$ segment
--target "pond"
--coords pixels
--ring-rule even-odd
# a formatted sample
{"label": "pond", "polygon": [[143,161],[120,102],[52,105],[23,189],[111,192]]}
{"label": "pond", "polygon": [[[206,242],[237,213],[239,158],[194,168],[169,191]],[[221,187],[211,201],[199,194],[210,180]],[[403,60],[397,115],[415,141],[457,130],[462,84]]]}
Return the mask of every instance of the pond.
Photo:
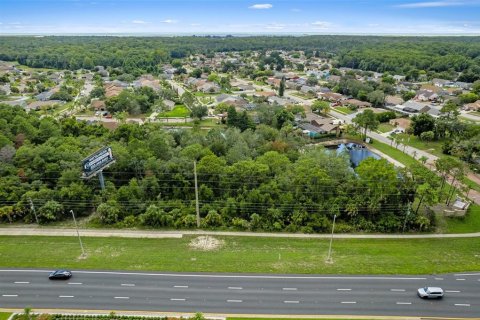
{"label": "pond", "polygon": [[[376,159],[381,159],[381,157],[367,149],[366,147],[360,144],[352,143],[348,143],[344,144],[339,144],[336,148],[337,155],[342,152],[346,152],[349,154],[352,167],[355,168],[360,164],[360,162],[369,157],[372,157]],[[331,148],[334,149],[335,145]]]}

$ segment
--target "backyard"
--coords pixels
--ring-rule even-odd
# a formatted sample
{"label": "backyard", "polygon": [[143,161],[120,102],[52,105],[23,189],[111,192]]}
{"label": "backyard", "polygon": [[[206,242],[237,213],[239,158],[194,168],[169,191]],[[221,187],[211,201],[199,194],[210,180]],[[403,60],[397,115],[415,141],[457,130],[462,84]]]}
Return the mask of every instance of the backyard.
{"label": "backyard", "polygon": [[158,115],[159,117],[174,118],[180,118],[189,117],[190,115],[190,111],[185,105],[181,104],[177,105],[175,105],[173,109],[169,111],[161,113]]}

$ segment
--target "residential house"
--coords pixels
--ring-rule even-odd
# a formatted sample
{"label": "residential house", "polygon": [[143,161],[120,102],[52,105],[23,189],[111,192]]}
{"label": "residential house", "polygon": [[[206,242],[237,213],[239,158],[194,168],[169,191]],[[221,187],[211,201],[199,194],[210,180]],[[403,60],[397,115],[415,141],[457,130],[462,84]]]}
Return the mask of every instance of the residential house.
{"label": "residential house", "polygon": [[105,92],[105,96],[108,98],[116,96],[118,96],[128,85],[126,86],[122,83],[120,81],[116,82],[114,82],[118,80],[116,80],[113,82],[105,83],[104,86]]}
{"label": "residential house", "polygon": [[132,83],[133,87],[137,88],[144,87],[149,87],[158,92],[159,91],[161,90],[160,82],[151,75],[144,75],[137,80]]}
{"label": "residential house", "polygon": [[224,103],[228,105],[232,105],[236,107],[242,107],[249,103],[248,102],[248,101],[240,97],[230,95],[226,94],[221,94],[215,98],[217,103]]}
{"label": "residential house", "polygon": [[315,137],[321,134],[338,133],[339,127],[339,123],[334,123],[334,119],[322,117],[312,113],[307,113],[305,118],[296,117],[296,121],[299,128],[303,129],[303,132],[311,137]]}
{"label": "residential house", "polygon": [[272,96],[267,99],[267,100],[270,104],[274,105],[275,104],[282,106],[285,106],[292,103],[289,99],[285,98],[283,98],[275,96]]}
{"label": "residential house", "polygon": [[432,80],[433,85],[437,87],[441,87],[450,86],[454,83],[450,80],[448,80],[435,78],[435,79]]}
{"label": "residential house", "polygon": [[163,103],[168,110],[172,110],[174,107],[175,106],[175,102],[167,99],[166,99],[162,101],[164,102]]}
{"label": "residential house", "polygon": [[385,97],[385,105],[387,106],[391,106],[400,105],[404,103],[404,100],[401,98],[402,97],[389,95]]}
{"label": "residential house", "polygon": [[66,102],[59,100],[49,100],[47,101],[36,101],[29,104],[25,107],[25,110],[28,112],[34,110],[32,111],[36,111],[41,109],[44,107],[48,107],[53,106],[57,104],[63,104]]}
{"label": "residential house", "polygon": [[476,100],[478,101],[472,103],[466,104],[464,105],[462,109],[468,111],[480,111],[480,100]]}
{"label": "residential house", "polygon": [[205,82],[205,83],[197,87],[197,90],[206,93],[219,93],[221,90],[221,88],[217,83],[213,82]]}
{"label": "residential house", "polygon": [[416,100],[423,101],[437,101],[439,97],[438,94],[431,90],[425,90],[423,89],[418,91],[415,97]]}
{"label": "residential house", "polygon": [[50,99],[53,94],[59,91],[59,89],[60,88],[56,87],[48,91],[43,92],[35,96],[35,99],[39,101],[46,101]]}
{"label": "residential house", "polygon": [[337,103],[341,101],[346,99],[346,97],[341,94],[337,93],[329,92],[321,92],[318,97],[323,100],[329,101],[335,103]]}
{"label": "residential house", "polygon": [[343,106],[349,105],[352,106],[359,108],[364,108],[373,106],[372,105],[372,104],[368,102],[362,101],[355,99],[348,99],[340,101],[340,104]]}
{"label": "residential house", "polygon": [[96,111],[106,111],[106,106],[105,101],[97,99],[92,99],[90,104],[93,110]]}
{"label": "residential house", "polygon": [[276,93],[272,91],[258,91],[254,93],[253,96],[259,98],[261,97],[266,98],[274,96],[276,96]]}

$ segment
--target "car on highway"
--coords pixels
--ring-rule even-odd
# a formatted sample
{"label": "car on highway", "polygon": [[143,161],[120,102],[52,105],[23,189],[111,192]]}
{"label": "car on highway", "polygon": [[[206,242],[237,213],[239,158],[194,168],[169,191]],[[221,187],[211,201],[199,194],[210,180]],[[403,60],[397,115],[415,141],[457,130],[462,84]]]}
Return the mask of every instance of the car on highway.
{"label": "car on highway", "polygon": [[436,287],[422,287],[417,290],[417,293],[420,298],[427,299],[439,299],[443,297],[444,293],[442,288]]}
{"label": "car on highway", "polygon": [[63,280],[70,279],[72,275],[72,272],[67,270],[58,270],[51,272],[49,275],[49,279],[52,280]]}

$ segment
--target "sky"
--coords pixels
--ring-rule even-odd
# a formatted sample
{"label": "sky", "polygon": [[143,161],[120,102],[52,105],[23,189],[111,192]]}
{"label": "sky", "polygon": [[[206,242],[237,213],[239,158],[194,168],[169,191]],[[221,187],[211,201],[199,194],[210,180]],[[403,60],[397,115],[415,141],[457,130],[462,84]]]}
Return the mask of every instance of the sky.
{"label": "sky", "polygon": [[0,0],[0,34],[208,34],[399,34],[404,35],[413,34],[428,35],[435,34],[446,35],[451,34],[480,35],[480,0],[440,0],[434,1],[408,0],[222,0],[43,0]]}

